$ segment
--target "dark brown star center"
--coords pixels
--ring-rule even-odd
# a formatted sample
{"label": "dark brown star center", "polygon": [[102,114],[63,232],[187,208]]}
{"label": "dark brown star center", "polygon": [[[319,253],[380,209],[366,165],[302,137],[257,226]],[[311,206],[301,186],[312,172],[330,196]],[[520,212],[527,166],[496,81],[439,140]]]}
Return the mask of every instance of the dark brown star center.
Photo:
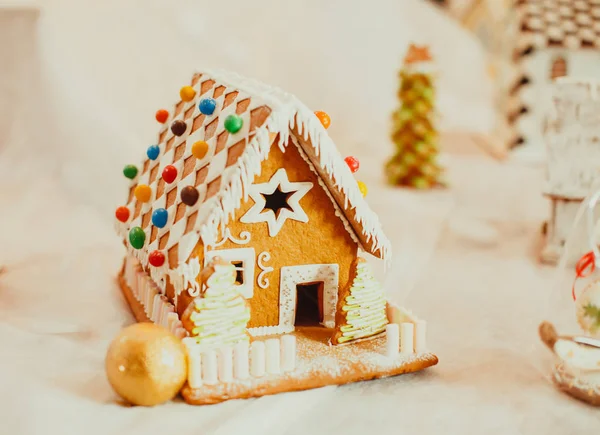
{"label": "dark brown star center", "polygon": [[294,192],[282,192],[279,185],[272,194],[261,193],[265,200],[265,205],[264,210],[272,210],[277,218],[281,210],[285,209],[293,211],[287,202],[289,198]]}

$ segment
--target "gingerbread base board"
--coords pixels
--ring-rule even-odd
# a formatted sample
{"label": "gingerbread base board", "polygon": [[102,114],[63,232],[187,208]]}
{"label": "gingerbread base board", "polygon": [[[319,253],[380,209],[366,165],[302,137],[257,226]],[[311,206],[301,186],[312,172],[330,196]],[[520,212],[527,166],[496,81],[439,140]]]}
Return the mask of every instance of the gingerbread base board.
{"label": "gingerbread base board", "polygon": [[[329,343],[333,330],[320,327],[300,327],[293,333],[297,339],[297,356],[296,369],[288,373],[234,381],[226,384],[204,385],[199,389],[192,389],[186,384],[180,392],[187,403],[196,405],[213,404],[232,399],[241,399],[287,392],[306,390],[331,385],[339,385],[415,372],[437,364],[438,358],[431,353],[404,355],[400,354],[394,358],[390,358],[385,355],[386,340],[384,334],[372,339],[340,346],[334,346]],[[139,322],[146,322],[150,321],[145,312],[142,304],[136,300],[121,273],[118,278],[118,282],[135,318]],[[272,337],[266,336],[254,340],[265,340]]]}

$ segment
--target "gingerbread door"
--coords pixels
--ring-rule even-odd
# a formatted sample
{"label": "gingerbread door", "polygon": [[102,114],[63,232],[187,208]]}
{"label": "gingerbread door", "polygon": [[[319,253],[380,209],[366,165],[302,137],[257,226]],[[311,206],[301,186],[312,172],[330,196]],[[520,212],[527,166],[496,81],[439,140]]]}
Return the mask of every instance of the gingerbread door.
{"label": "gingerbread door", "polygon": [[[280,298],[279,327],[285,332],[291,332],[299,322],[305,323],[307,319],[312,318],[316,323],[329,328],[335,327],[335,314],[338,296],[339,278],[339,264],[317,264],[315,265],[287,266],[281,268],[280,281]],[[300,313],[298,307],[299,301],[303,305]],[[311,306],[311,299],[315,302]],[[302,320],[297,316],[301,314]]]}

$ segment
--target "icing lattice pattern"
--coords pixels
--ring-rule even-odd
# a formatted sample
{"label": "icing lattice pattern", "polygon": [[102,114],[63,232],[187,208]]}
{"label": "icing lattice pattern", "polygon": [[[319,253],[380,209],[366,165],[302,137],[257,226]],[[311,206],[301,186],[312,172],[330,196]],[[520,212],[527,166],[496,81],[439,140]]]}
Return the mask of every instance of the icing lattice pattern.
{"label": "icing lattice pattern", "polygon": [[600,0],[521,0],[517,8],[521,18],[521,28],[535,35],[534,39],[538,46],[565,46],[571,48],[600,48]]}

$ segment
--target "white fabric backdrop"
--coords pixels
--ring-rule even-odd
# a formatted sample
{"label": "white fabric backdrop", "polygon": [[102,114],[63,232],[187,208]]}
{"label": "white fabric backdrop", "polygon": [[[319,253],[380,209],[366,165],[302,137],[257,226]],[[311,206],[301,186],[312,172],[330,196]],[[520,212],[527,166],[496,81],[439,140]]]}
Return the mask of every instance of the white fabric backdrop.
{"label": "white fabric backdrop", "polygon": [[[263,1],[195,2],[46,0],[38,25],[37,50],[22,51],[27,68],[0,64],[2,76],[28,96],[3,95],[4,107],[21,106],[12,119],[8,139],[0,143],[0,261],[7,269],[0,277],[0,428],[2,433],[221,433],[285,433],[554,434],[580,433],[599,426],[598,412],[562,396],[545,381],[548,355],[536,348],[535,325],[546,314],[541,308],[555,276],[553,270],[536,266],[533,250],[541,220],[547,215],[547,206],[540,194],[543,174],[536,169],[492,162],[480,157],[448,156],[451,190],[417,194],[385,187],[380,173],[383,160],[392,151],[386,122],[396,102],[396,73],[405,47],[411,39],[432,43],[439,62],[441,123],[444,128],[487,131],[493,123],[483,55],[474,41],[435,11],[417,0],[271,2]],[[118,406],[102,372],[105,348],[118,329],[133,321],[113,282],[123,251],[111,228],[113,207],[122,201],[126,183],[120,173],[123,164],[138,160],[155,135],[154,110],[173,101],[193,69],[207,64],[237,70],[273,83],[297,94],[311,107],[328,111],[334,120],[330,131],[343,153],[356,155],[363,163],[359,175],[370,187],[368,201],[379,214],[397,254],[385,282],[392,300],[405,303],[429,321],[431,347],[440,357],[440,366],[423,373],[378,381],[197,408],[174,402],[153,410]]]}

